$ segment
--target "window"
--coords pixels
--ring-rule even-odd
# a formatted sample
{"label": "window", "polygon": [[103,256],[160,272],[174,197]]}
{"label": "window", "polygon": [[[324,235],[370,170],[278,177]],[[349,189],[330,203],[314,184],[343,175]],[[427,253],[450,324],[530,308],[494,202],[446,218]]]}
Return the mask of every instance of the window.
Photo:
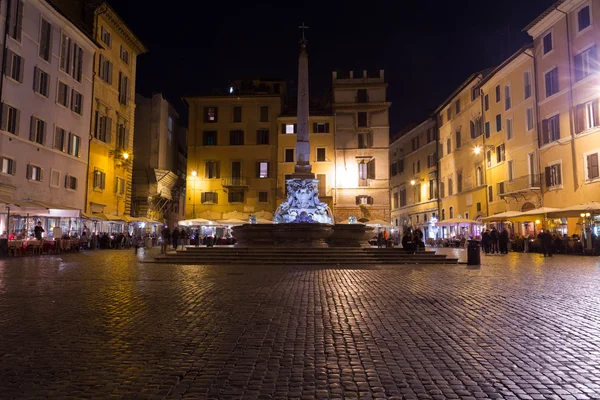
{"label": "window", "polygon": [[456,132],[455,133],[455,148],[458,149],[461,147],[461,133],[462,132],[458,131]]}
{"label": "window", "polygon": [[7,105],[3,103],[2,106],[2,110],[1,129],[8,132],[12,133],[16,135],[19,133],[20,117],[20,111],[13,107]]}
{"label": "window", "polygon": [[[170,115],[168,118],[167,131],[167,136],[168,144],[170,145],[172,141],[173,133],[173,119]],[[124,123],[122,123],[122,124],[124,128]]]}
{"label": "window", "polygon": [[447,120],[450,121],[452,115],[452,111],[450,106],[446,111],[447,116]]}
{"label": "window", "polygon": [[218,122],[218,108],[216,107],[205,107],[204,110],[204,122],[207,123],[214,123]]}
{"label": "window", "polygon": [[500,102],[501,91],[500,86],[501,85],[497,85],[495,88],[495,101],[496,103]]}
{"label": "window", "polygon": [[429,198],[427,199],[431,200],[435,198],[436,197],[435,188],[435,180],[431,179],[429,181]]}
{"label": "window", "polygon": [[421,201],[421,184],[416,184],[414,187],[414,203],[420,203]]}
{"label": "window", "polygon": [[96,110],[96,124],[94,133],[94,137],[99,140],[106,143],[112,143],[112,119],[106,116],[101,114]]}
{"label": "window", "polygon": [[591,22],[590,13],[590,9],[589,5],[582,8],[577,12],[578,32],[579,32],[590,26]]}
{"label": "window", "polygon": [[205,164],[205,178],[208,179],[216,179],[220,178],[220,165],[218,161],[207,161]]}
{"label": "window", "polygon": [[484,109],[485,111],[489,110],[489,96],[487,93],[484,97]]}
{"label": "window", "polygon": [[474,138],[478,136],[477,132],[476,131],[476,125],[474,121],[470,121],[469,126],[470,124],[470,134],[471,138]]}
{"label": "window", "polygon": [[41,167],[30,164],[28,164],[27,169],[27,179],[40,182],[43,180],[43,170]]}
{"label": "window", "polygon": [[256,143],[259,145],[268,145],[269,143],[269,130],[267,129],[260,129],[258,130],[257,131],[257,138]]}
{"label": "window", "polygon": [[490,122],[485,122],[485,134],[486,138],[489,138],[491,133],[490,126]]}
{"label": "window", "polygon": [[453,194],[453,181],[450,177],[448,180],[448,196],[452,196]]}
{"label": "window", "polygon": [[441,218],[441,220],[445,220],[445,209],[442,209]]}
{"label": "window", "polygon": [[115,180],[115,190],[114,190],[117,195],[124,195],[125,191],[125,181],[124,179],[120,177],[116,177]]}
{"label": "window", "polygon": [[130,56],[129,51],[124,48],[122,44],[120,47],[120,58],[125,64],[129,65]]}
{"label": "window", "polygon": [[49,97],[49,85],[50,83],[48,74],[37,67],[34,68],[33,90],[37,93],[41,94],[45,97]]}
{"label": "window", "polygon": [[487,167],[491,167],[492,161],[491,163],[492,158],[491,153],[492,155],[492,151],[490,150],[489,149],[486,153],[486,155]]}
{"label": "window", "polygon": [[128,132],[125,121],[118,121],[117,125],[116,134],[116,148],[119,149],[123,150],[127,150],[129,146],[128,147],[129,141]]}
{"label": "window", "polygon": [[268,201],[268,192],[264,192],[258,192],[258,202],[261,203],[267,203]]}
{"label": "window", "polygon": [[471,90],[471,102],[475,101],[479,96],[480,94],[480,89],[477,87],[473,87]]}
{"label": "window", "polygon": [[44,143],[46,125],[45,121],[44,121],[34,116],[32,116],[30,120],[30,133],[29,140],[43,145]]}
{"label": "window", "polygon": [[478,166],[476,169],[476,186],[481,186],[483,183],[483,171],[481,166]]}
{"label": "window", "polygon": [[11,14],[9,18],[8,34],[17,41],[21,41],[22,33],[23,14],[24,4],[22,0],[13,1],[11,0],[12,5],[11,10]]}
{"label": "window", "polygon": [[317,158],[316,161],[319,162],[323,162],[327,161],[326,158],[326,148],[317,148],[316,150],[317,154]]}
{"label": "window", "polygon": [[76,113],[80,115],[82,115],[83,109],[83,95],[75,90],[73,89],[72,88],[71,97],[71,110]]}
{"label": "window", "polygon": [[529,131],[533,129],[534,127],[533,108],[531,107],[526,109],[526,125],[527,131]]}
{"label": "window", "polygon": [[128,102],[129,84],[129,79],[124,73],[120,72],[119,73],[119,84],[118,88],[119,96],[119,103],[125,106],[127,106]]}
{"label": "window", "polygon": [[359,133],[358,136],[358,148],[360,149],[371,148],[373,145],[373,136],[371,132],[367,132],[369,133]]}
{"label": "window", "polygon": [[392,176],[396,176],[398,173],[398,163],[396,162],[392,162],[390,166],[390,175]]}
{"label": "window", "polygon": [[419,147],[419,136],[412,138],[411,142],[412,144],[412,151],[416,151]]}
{"label": "window", "polygon": [[[65,73],[70,74],[71,70],[71,46],[72,42],[71,38],[66,35],[62,32],[61,37],[60,59],[59,66],[60,70],[64,71]],[[100,72],[102,69],[102,63],[100,65]],[[101,55],[100,60],[101,63],[103,58]]]}
{"label": "window", "polygon": [[265,161],[260,161],[258,162],[257,163],[257,178],[268,178],[269,176],[269,162]]}
{"label": "window", "polygon": [[506,122],[506,134],[507,140],[508,140],[512,139],[513,135],[513,123],[512,119],[507,119]]}
{"label": "window", "polygon": [[398,173],[401,174],[404,172],[404,159],[402,159],[397,161],[398,165]]}
{"label": "window", "polygon": [[524,74],[524,99],[529,99],[527,98],[531,97],[532,91],[531,74],[529,71],[525,71]]}
{"label": "window", "polygon": [[435,128],[429,128],[427,131],[427,143],[430,143],[436,140],[437,137]]}
{"label": "window", "polygon": [[73,76],[78,82],[82,82],[83,64],[83,49],[76,44],[73,44],[73,70],[72,68]]}
{"label": "window", "polygon": [[449,137],[446,142],[446,153],[448,156],[451,152],[451,140]]}
{"label": "window", "polygon": [[284,162],[294,162],[294,149],[292,148],[287,148],[289,149],[285,149],[285,155]]}
{"label": "window", "polygon": [[267,106],[260,106],[260,122],[268,122],[269,120],[269,107]]}
{"label": "window", "polygon": [[595,45],[591,47],[578,54],[574,56],[575,77],[575,81],[579,81],[597,72],[598,71],[597,50]]}
{"label": "window", "polygon": [[23,78],[23,73],[24,63],[23,58],[6,48],[6,50],[5,75],[9,77],[18,82],[22,82]]}
{"label": "window", "polygon": [[206,204],[217,204],[218,202],[218,193],[216,192],[202,192],[201,195],[201,203]]}
{"label": "window", "polygon": [[507,85],[505,87],[505,110],[509,110],[511,107],[511,87]]}
{"label": "window", "polygon": [[513,181],[515,177],[514,176],[514,162],[513,160],[509,160],[507,163],[508,176],[508,180],[511,181]]}
{"label": "window", "polygon": [[493,188],[494,187],[490,186],[488,188],[488,200],[489,202],[493,202]]}
{"label": "window", "polygon": [[367,181],[367,163],[365,163],[363,159],[358,164],[359,182],[359,186],[367,186],[368,182]]}
{"label": "window", "polygon": [[501,115],[499,114],[497,115],[496,116],[496,131],[499,132],[501,131],[502,127],[501,119]]}
{"label": "window", "polygon": [[60,81],[59,80],[57,98],[57,103],[65,107],[69,107],[69,87],[64,83]]}
{"label": "window", "polygon": [[77,188],[77,178],[73,176],[69,175],[66,175],[65,178],[65,188],[71,190],[76,190]]}
{"label": "window", "polygon": [[406,198],[406,190],[405,188],[401,188],[399,192],[400,206],[401,207],[406,206],[407,203]]}
{"label": "window", "polygon": [[203,145],[206,146],[216,146],[217,144],[217,132],[215,131],[204,131],[203,134]]}
{"label": "window", "polygon": [[496,147],[496,153],[497,163],[499,163],[505,161],[505,146],[506,145],[502,144]]}
{"label": "window", "polygon": [[113,68],[113,67],[112,63],[101,55],[100,54],[99,61],[99,72],[98,74],[102,80],[109,84],[112,84]]}
{"label": "window", "polygon": [[112,36],[110,32],[103,26],[101,26],[100,37],[101,39],[108,47],[112,47]]}
{"label": "window", "polygon": [[244,201],[244,193],[243,191],[235,190],[229,190],[228,195],[228,199],[229,203],[243,203]]}
{"label": "window", "polygon": [[446,197],[445,196],[445,185],[443,181],[440,181],[440,198]]}
{"label": "window", "polygon": [[558,186],[562,184],[561,168],[561,164],[560,163],[551,165],[545,168],[545,182],[547,187],[554,187]]}
{"label": "window", "polygon": [[427,157],[427,167],[430,168],[435,167],[437,161],[436,158],[435,153],[430,153]]}
{"label": "window", "polygon": [[399,204],[399,196],[398,192],[394,192],[393,195],[392,207],[393,209],[397,209]]}
{"label": "window", "polygon": [[358,112],[357,117],[357,126],[360,127],[367,127],[367,113],[365,112]]}
{"label": "window", "polygon": [[234,123],[238,123],[242,122],[242,107],[240,106],[234,106],[233,109],[233,121]]}
{"label": "window", "polygon": [[553,48],[552,32],[548,32],[542,39],[543,45],[543,53],[546,54],[550,52]]}
{"label": "window", "polygon": [[297,132],[297,124],[282,124],[282,133],[285,134],[296,134]]}
{"label": "window", "polygon": [[313,133],[329,133],[329,123],[313,123]]}
{"label": "window", "polygon": [[460,100],[461,99],[457,99],[455,102],[455,115],[459,114],[461,109]]}
{"label": "window", "polygon": [[52,26],[46,19],[42,18],[41,20],[40,31],[39,56],[46,61],[50,61],[52,41]]}
{"label": "window", "polygon": [[481,202],[477,202],[476,205],[476,210],[477,212],[481,212],[482,207],[481,206]]}
{"label": "window", "polygon": [[600,176],[599,170],[598,153],[594,153],[586,156],[587,175],[586,180],[591,180],[599,178]]}
{"label": "window", "polygon": [[12,159],[5,157],[0,157],[0,172],[7,174],[15,175],[16,173],[16,163],[17,162]]}
{"label": "window", "polygon": [[576,106],[576,128],[577,134],[600,125],[598,111],[598,100],[594,100],[589,102],[582,104]]}
{"label": "window", "polygon": [[236,130],[234,131],[230,131],[230,145],[244,145],[244,131],[240,130]]}
{"label": "window", "polygon": [[454,218],[454,209],[455,208],[451,207],[449,209],[449,217],[450,219]]}
{"label": "window", "polygon": [[67,140],[66,131],[60,127],[56,127],[55,130],[54,134],[53,147],[54,148],[65,153],[66,149]]}
{"label": "window", "polygon": [[96,168],[94,171],[93,186],[94,189],[99,190],[104,190],[105,188],[105,182],[106,174],[102,171]]}
{"label": "window", "polygon": [[545,74],[546,97],[550,97],[551,96],[559,91],[558,76],[558,69],[556,66],[555,68]]}
{"label": "window", "polygon": [[457,193],[461,193],[463,189],[462,184],[463,186],[463,177],[462,172],[457,172]]}
{"label": "window", "polygon": [[356,196],[356,204],[359,205],[372,205],[373,203],[373,199],[371,196],[363,195],[358,195],[360,196]]}
{"label": "window", "polygon": [[420,172],[420,160],[416,160],[418,161],[413,162],[413,174],[416,174]]}
{"label": "window", "polygon": [[358,89],[357,92],[357,102],[360,103],[364,103],[368,102],[368,100],[367,89]]}
{"label": "window", "polygon": [[69,133],[69,137],[68,154],[75,157],[80,157],[81,137],[72,133]]}
{"label": "window", "polygon": [[542,121],[542,143],[547,144],[551,142],[556,141],[560,139],[560,135],[559,114],[556,115]]}

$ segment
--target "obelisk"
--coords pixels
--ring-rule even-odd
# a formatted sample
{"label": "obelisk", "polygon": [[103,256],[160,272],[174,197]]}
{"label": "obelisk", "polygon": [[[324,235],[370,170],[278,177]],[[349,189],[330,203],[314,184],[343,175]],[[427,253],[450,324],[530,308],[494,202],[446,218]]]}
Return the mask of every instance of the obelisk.
{"label": "obelisk", "polygon": [[308,58],[306,48],[307,42],[304,35],[304,31],[307,27],[303,23],[300,27],[302,30],[301,48],[299,56],[298,86],[297,105],[297,129],[296,160],[294,178],[309,179],[314,179],[314,175],[311,170],[310,159],[309,126],[309,92],[308,69]]}

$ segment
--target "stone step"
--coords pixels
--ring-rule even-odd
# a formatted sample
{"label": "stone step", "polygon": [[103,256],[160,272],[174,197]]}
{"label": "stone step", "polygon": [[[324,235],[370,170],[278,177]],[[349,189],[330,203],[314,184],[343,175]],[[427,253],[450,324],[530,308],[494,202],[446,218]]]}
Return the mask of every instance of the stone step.
{"label": "stone step", "polygon": [[336,260],[335,262],[328,260],[259,260],[255,259],[251,260],[238,259],[240,260],[220,259],[198,260],[192,260],[176,258],[166,258],[156,258],[150,263],[179,264],[208,265],[343,265],[366,264],[370,265],[377,264],[395,265],[406,264],[457,264],[459,260],[455,258],[435,259],[413,259],[391,260],[380,261],[370,260],[358,260],[354,259],[346,260]]}

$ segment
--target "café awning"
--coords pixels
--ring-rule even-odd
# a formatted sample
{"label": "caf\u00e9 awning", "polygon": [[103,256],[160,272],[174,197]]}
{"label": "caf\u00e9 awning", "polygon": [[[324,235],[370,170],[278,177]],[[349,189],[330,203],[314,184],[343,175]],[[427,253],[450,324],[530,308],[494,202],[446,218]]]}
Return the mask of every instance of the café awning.
{"label": "caf\u00e9 awning", "polygon": [[472,220],[461,218],[452,218],[447,220],[439,221],[435,224],[445,226],[460,225],[481,224],[479,221]]}
{"label": "caf\u00e9 awning", "polygon": [[507,211],[502,213],[494,214],[494,215],[482,218],[481,220],[487,222],[494,222],[494,221],[498,222],[507,221],[520,215],[524,213],[521,212],[513,211]]}

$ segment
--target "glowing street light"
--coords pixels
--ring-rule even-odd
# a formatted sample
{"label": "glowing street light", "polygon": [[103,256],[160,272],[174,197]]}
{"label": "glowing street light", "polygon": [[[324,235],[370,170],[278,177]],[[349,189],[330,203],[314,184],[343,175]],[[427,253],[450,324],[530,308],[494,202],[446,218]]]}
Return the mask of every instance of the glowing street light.
{"label": "glowing street light", "polygon": [[191,173],[192,176],[195,177],[197,176],[197,171],[195,170],[194,169]]}
{"label": "glowing street light", "polygon": [[414,179],[410,181],[411,185],[413,185],[413,187],[416,183],[416,182]]}
{"label": "glowing street light", "polygon": [[123,159],[127,160],[129,158],[129,154],[126,152],[122,154],[123,158]]}
{"label": "glowing street light", "polygon": [[481,147],[479,146],[475,146],[473,150],[474,154],[479,155],[481,152]]}

